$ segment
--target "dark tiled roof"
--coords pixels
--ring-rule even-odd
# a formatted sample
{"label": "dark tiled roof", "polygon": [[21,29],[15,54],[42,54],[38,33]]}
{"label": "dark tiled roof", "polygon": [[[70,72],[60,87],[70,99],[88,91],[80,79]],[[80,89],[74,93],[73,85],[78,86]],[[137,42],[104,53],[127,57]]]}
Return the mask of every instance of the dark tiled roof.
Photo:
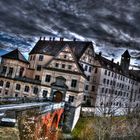
{"label": "dark tiled roof", "polygon": [[98,60],[101,65],[102,68],[103,66],[103,68],[111,70],[125,76],[135,80],[140,81],[140,70],[129,70],[129,72],[127,74],[125,73],[124,72],[119,64],[114,63],[114,62],[109,60],[98,54],[95,54],[95,59]]}
{"label": "dark tiled roof", "polygon": [[16,49],[6,54],[1,56],[3,58],[7,58],[21,61],[27,63],[29,63],[21,53],[18,49]]}
{"label": "dark tiled roof", "polygon": [[93,48],[92,42],[78,41],[55,41],[43,40],[39,40],[29,54],[45,54],[54,56],[66,45],[68,45],[71,49],[78,60],[79,60],[79,59],[88,46],[91,46]]}
{"label": "dark tiled roof", "polygon": [[140,70],[129,70],[129,75],[134,79],[138,81],[140,81]]}
{"label": "dark tiled roof", "polygon": [[102,56],[98,54],[96,54],[95,57],[96,61],[97,59],[103,68],[104,66],[104,68],[112,70],[115,69],[116,72],[122,73],[123,72],[121,66],[113,61],[111,61]]}
{"label": "dark tiled roof", "polygon": [[131,57],[127,49],[122,55],[124,57]]}

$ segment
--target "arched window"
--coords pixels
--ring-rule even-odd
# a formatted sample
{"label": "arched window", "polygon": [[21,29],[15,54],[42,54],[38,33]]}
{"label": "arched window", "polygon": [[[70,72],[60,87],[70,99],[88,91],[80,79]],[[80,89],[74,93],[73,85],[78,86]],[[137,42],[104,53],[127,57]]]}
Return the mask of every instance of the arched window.
{"label": "arched window", "polygon": [[1,79],[0,84],[1,88],[2,87],[4,83]]}
{"label": "arched window", "polygon": [[6,88],[9,88],[10,86],[10,82],[6,82]]}
{"label": "arched window", "polygon": [[25,86],[24,92],[25,90],[25,92],[29,92],[29,86]]}
{"label": "arched window", "polygon": [[16,84],[16,90],[20,90],[21,86],[20,84]]}

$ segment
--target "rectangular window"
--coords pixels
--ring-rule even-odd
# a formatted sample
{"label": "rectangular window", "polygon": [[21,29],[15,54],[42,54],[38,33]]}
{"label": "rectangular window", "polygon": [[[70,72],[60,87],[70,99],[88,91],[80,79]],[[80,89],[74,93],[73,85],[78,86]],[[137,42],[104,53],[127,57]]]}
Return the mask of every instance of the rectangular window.
{"label": "rectangular window", "polygon": [[110,70],[108,73],[108,76],[110,76]]}
{"label": "rectangular window", "polygon": [[102,88],[102,93],[104,93],[104,88]]}
{"label": "rectangular window", "polygon": [[65,64],[62,64],[62,68],[65,68]]}
{"label": "rectangular window", "polygon": [[89,72],[91,72],[91,67],[89,67]]}
{"label": "rectangular window", "polygon": [[12,75],[13,71],[13,68],[10,67],[9,70],[8,76],[9,74],[9,76]]}
{"label": "rectangular window", "polygon": [[37,71],[41,71],[41,65],[37,65]]}
{"label": "rectangular window", "polygon": [[86,64],[85,67],[85,71],[87,71],[88,66]]}
{"label": "rectangular window", "polygon": [[51,78],[51,75],[46,75],[45,82],[50,82]]}
{"label": "rectangular window", "polygon": [[95,86],[92,86],[92,91],[95,91]]}
{"label": "rectangular window", "polygon": [[106,79],[104,77],[103,82],[105,85],[106,83]]}
{"label": "rectangular window", "polygon": [[56,62],[55,67],[59,67],[59,63],[57,63]]}
{"label": "rectangular window", "polygon": [[98,71],[98,68],[95,68],[95,73],[99,72]]}
{"label": "rectangular window", "polygon": [[74,100],[74,96],[70,96],[69,94],[69,102],[73,102]]}
{"label": "rectangular window", "polygon": [[85,85],[85,90],[88,90],[89,86],[87,85]]}
{"label": "rectangular window", "polygon": [[65,60],[67,57],[67,55],[64,55]]}
{"label": "rectangular window", "polygon": [[71,69],[73,67],[70,65],[68,65],[68,69]]}
{"label": "rectangular window", "polygon": [[114,80],[113,83],[114,87],[116,84],[116,82]]}
{"label": "rectangular window", "polygon": [[43,98],[46,98],[48,93],[48,91],[47,90],[43,90]]}
{"label": "rectangular window", "polygon": [[71,87],[74,87],[74,89],[77,85],[77,80],[73,79],[72,79],[71,83]]}
{"label": "rectangular window", "polygon": [[21,87],[20,84],[16,84],[16,90],[20,90]]}
{"label": "rectangular window", "polygon": [[35,60],[35,54],[33,57],[33,60]]}
{"label": "rectangular window", "polygon": [[43,55],[39,55],[39,61],[43,61],[44,56]]}
{"label": "rectangular window", "polygon": [[32,56],[30,56],[30,60],[32,60]]}
{"label": "rectangular window", "polygon": [[112,76],[113,78],[114,74],[112,71]]}
{"label": "rectangular window", "polygon": [[104,74],[107,75],[107,70],[105,70]]}
{"label": "rectangular window", "polygon": [[4,66],[3,65],[2,74],[6,74],[7,68],[8,67]]}
{"label": "rectangular window", "polygon": [[35,80],[40,80],[40,76],[39,75],[35,75]]}
{"label": "rectangular window", "polygon": [[36,94],[38,93],[38,88],[36,87],[34,87],[33,93]]}
{"label": "rectangular window", "polygon": [[86,101],[86,95],[84,95],[84,99],[82,100]]}
{"label": "rectangular window", "polygon": [[108,89],[106,87],[105,93],[109,92],[108,91]]}
{"label": "rectangular window", "polygon": [[88,76],[87,79],[87,81],[90,81],[90,76]]}
{"label": "rectangular window", "polygon": [[107,84],[109,84],[109,80],[107,80]]}
{"label": "rectangular window", "polygon": [[29,92],[29,86],[25,86],[24,92],[25,90],[25,92]]}

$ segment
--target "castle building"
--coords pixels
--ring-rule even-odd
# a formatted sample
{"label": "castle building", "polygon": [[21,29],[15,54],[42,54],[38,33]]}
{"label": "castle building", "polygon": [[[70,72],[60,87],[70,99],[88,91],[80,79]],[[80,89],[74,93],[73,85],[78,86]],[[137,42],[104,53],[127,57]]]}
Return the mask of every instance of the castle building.
{"label": "castle building", "polygon": [[0,71],[0,97],[25,97],[33,98],[35,97],[40,98],[44,97],[57,102],[64,101],[69,103],[73,108],[72,112],[74,119],[71,128],[73,128],[77,121],[79,117],[81,105],[82,103],[86,103],[89,106],[94,106],[97,110],[95,111],[98,115],[98,110],[102,107],[109,106],[117,108],[127,108],[131,103],[135,106],[140,106],[140,79],[138,75],[137,76],[138,71],[129,70],[130,60],[131,57],[127,49],[122,55],[121,60],[120,66],[117,62],[116,64],[113,59],[111,61],[103,57],[101,53],[97,54],[94,51],[94,47],[92,42],[80,41],[72,40],[74,41],[65,41],[61,37],[59,41],[53,39],[45,40],[45,38],[40,38],[36,44],[30,52],[28,60],[22,55],[18,49],[16,49],[2,56]]}
{"label": "castle building", "polygon": [[0,83],[0,97],[10,97],[39,98],[45,97],[54,102],[59,102],[63,101],[67,102],[70,106],[68,113],[68,120],[68,126],[73,129],[79,117],[80,113],[81,104],[83,100],[83,94],[87,94],[85,95],[89,97],[88,90],[93,85],[89,83],[91,79],[87,78],[91,75],[93,67],[93,61],[94,51],[93,47],[92,42],[85,42],[73,40],[74,41],[65,41],[61,38],[57,41],[49,39],[50,40],[41,39],[41,37],[29,54],[28,62],[23,56],[18,49],[17,49],[2,56],[1,66]]}

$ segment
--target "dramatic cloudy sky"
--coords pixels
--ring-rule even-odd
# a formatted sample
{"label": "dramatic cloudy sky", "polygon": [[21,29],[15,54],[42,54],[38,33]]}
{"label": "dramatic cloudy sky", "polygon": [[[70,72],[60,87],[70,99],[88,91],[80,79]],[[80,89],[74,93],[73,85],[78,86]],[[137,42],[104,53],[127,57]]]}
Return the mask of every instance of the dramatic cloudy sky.
{"label": "dramatic cloudy sky", "polygon": [[129,50],[132,56],[132,65],[140,66],[140,0],[0,0],[0,52],[2,55],[6,51],[12,50],[17,47],[27,56],[27,53],[33,46],[40,36],[45,36],[47,37],[52,36],[59,37],[63,37],[70,40],[75,37],[79,40],[88,40],[96,42],[96,47],[95,49],[97,52],[102,51],[104,56],[111,59],[113,57],[118,61],[121,54],[125,49]]}

